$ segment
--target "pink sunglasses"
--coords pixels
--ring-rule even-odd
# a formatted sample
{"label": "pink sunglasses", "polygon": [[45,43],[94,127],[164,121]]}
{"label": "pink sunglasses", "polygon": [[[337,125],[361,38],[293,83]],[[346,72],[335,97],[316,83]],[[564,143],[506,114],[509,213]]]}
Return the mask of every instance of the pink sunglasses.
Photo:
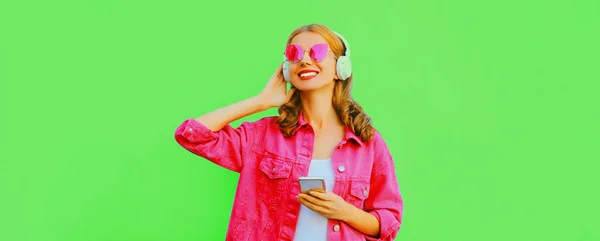
{"label": "pink sunglasses", "polygon": [[[288,61],[293,63],[298,62],[304,57],[305,50],[298,44],[287,44],[285,51],[285,56]],[[330,50],[328,43],[319,43],[312,46],[309,51],[309,55],[312,60],[316,62],[322,61],[327,55]]]}

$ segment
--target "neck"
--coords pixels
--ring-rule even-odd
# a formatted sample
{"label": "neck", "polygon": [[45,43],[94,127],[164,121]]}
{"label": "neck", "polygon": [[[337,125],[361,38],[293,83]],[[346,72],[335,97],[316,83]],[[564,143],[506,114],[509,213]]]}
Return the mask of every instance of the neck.
{"label": "neck", "polygon": [[341,126],[342,124],[339,120],[332,103],[333,90],[326,93],[302,92],[301,99],[303,107],[303,117],[315,130],[319,130],[325,126]]}

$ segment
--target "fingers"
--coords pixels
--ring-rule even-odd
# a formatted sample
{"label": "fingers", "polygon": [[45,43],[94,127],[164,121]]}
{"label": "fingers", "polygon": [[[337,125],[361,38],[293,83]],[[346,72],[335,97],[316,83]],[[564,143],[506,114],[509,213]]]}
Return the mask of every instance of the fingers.
{"label": "fingers", "polygon": [[319,206],[322,206],[322,203],[323,201],[312,196],[307,194],[300,194],[298,195],[299,199],[305,200],[312,204]]}
{"label": "fingers", "polygon": [[[308,208],[318,213],[319,213],[323,214],[328,213],[328,209],[325,207],[319,205],[319,204],[309,201],[309,195],[302,194],[298,196],[298,201]],[[316,200],[313,196],[313,201],[316,201],[317,199]]]}
{"label": "fingers", "polygon": [[322,188],[312,188],[308,191],[310,192],[310,191],[322,193],[326,193],[326,191]]}
{"label": "fingers", "polygon": [[316,190],[312,190],[308,193],[312,196],[320,200],[326,201],[330,200],[330,199],[326,193],[317,191]]}
{"label": "fingers", "polygon": [[276,71],[273,74],[271,78],[272,82],[274,79],[283,80],[283,70],[282,72],[283,68],[282,69],[283,65],[283,61],[278,67]]}
{"label": "fingers", "polygon": [[299,202],[310,209],[314,211],[317,206],[317,205],[314,204],[299,196],[298,198]]}
{"label": "fingers", "polygon": [[278,76],[282,77],[283,65],[284,62],[280,63],[276,71],[277,76]]}

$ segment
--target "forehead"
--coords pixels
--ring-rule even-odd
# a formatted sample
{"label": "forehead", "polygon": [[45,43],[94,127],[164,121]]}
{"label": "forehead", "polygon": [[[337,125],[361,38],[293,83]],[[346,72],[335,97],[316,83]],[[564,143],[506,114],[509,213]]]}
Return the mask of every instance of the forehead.
{"label": "forehead", "polygon": [[294,37],[291,41],[290,43],[293,44],[298,44],[304,48],[308,48],[318,43],[327,43],[327,41],[320,34],[311,32],[302,32]]}

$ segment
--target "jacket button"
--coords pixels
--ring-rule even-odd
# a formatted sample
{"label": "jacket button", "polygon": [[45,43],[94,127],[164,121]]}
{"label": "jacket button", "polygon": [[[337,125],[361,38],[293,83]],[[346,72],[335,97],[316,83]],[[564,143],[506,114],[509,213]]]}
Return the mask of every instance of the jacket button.
{"label": "jacket button", "polygon": [[363,191],[363,196],[366,197],[367,197],[368,193],[368,191],[366,190]]}
{"label": "jacket button", "polygon": [[341,164],[338,168],[339,173],[340,172],[344,172],[345,171],[345,167],[342,165]]}
{"label": "jacket button", "polygon": [[334,231],[337,232],[339,231],[340,227],[339,225],[335,225],[333,228]]}

